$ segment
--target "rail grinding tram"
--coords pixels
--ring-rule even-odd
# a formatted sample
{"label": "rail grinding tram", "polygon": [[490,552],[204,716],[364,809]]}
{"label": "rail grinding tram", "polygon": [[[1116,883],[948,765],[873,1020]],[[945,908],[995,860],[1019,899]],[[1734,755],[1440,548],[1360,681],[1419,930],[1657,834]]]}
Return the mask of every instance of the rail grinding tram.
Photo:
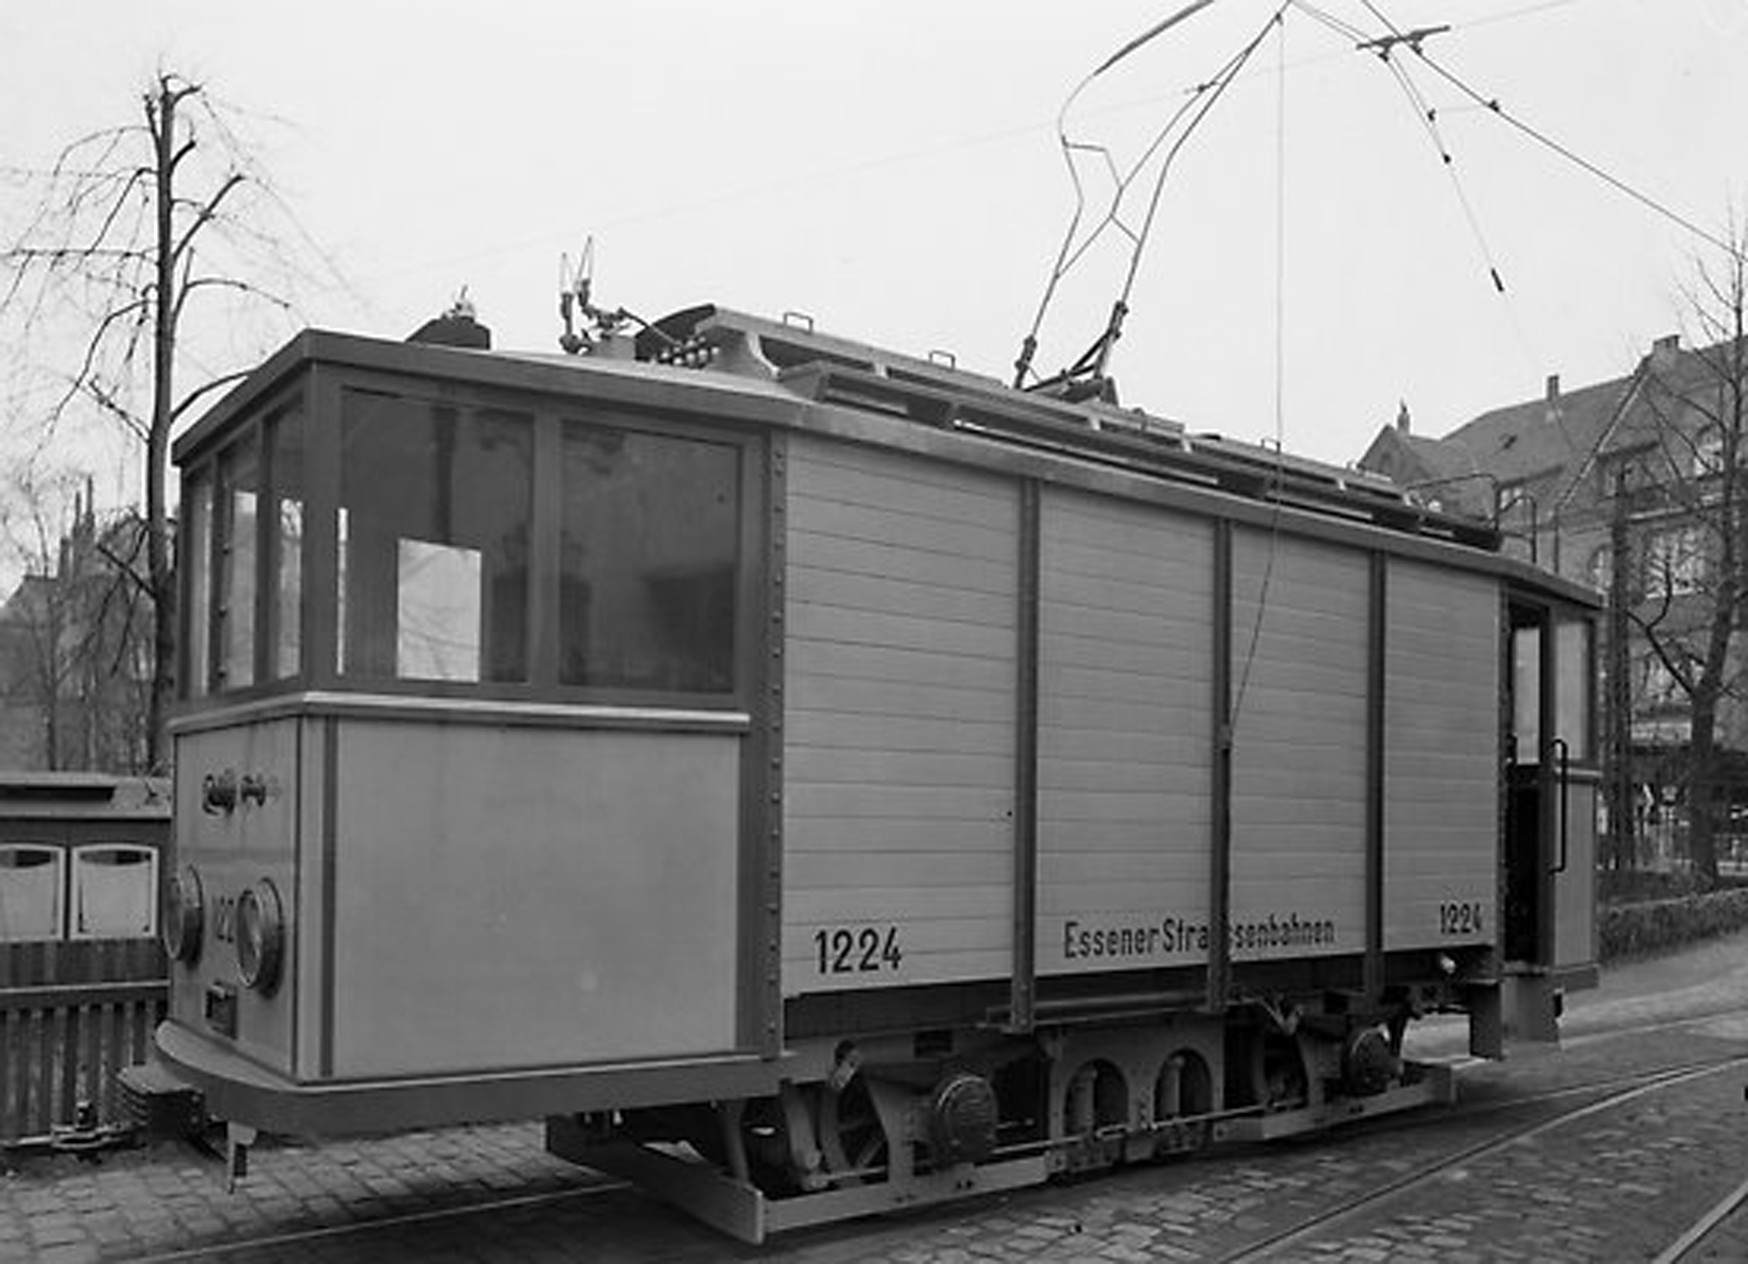
{"label": "rail grinding tram", "polygon": [[707,306],[570,358],[302,333],[181,438],[184,702],[174,729],[176,862],[163,919],[174,987],[160,1058],[227,1125],[234,1172],[259,1132],[328,1136],[491,1119],[545,1118],[552,1151],[644,1182],[738,1237],[1025,1184],[1237,1138],[1275,1137],[1453,1097],[1451,1071],[1403,1057],[1404,1028],[1428,1012],[1466,1012],[1473,1052],[1500,1057],[1506,1038],[1554,1039],[1563,990],[1594,983],[1594,595],[1502,555],[1490,529],[1413,504],[1388,483],[1184,429],[1136,410],[1019,391],[974,373]]}

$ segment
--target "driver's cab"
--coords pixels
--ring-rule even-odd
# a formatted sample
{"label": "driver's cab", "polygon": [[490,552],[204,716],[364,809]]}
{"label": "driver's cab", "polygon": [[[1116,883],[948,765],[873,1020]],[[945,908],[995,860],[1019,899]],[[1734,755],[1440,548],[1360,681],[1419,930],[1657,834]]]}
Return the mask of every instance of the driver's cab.
{"label": "driver's cab", "polygon": [[1515,591],[1508,598],[1504,712],[1503,931],[1501,941],[1505,980],[1506,1030],[1518,1039],[1554,1041],[1564,990],[1596,985],[1598,975],[1594,918],[1597,803],[1600,783],[1594,719],[1595,643],[1592,611]]}

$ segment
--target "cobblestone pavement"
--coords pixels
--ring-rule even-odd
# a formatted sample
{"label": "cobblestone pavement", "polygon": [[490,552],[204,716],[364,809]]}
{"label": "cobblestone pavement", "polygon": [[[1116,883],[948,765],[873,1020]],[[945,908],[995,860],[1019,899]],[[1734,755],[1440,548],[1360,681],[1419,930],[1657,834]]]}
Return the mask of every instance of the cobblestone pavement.
{"label": "cobblestone pavement", "polygon": [[[0,1261],[244,1260],[645,1261],[773,1260],[788,1264],[949,1264],[1025,1259],[1064,1264],[1261,1259],[1356,1264],[1390,1261],[1651,1261],[1748,1176],[1748,936],[1695,953],[1617,972],[1569,1015],[1567,1047],[1464,1070],[1460,1108],[1368,1124],[1305,1141],[1227,1151],[920,1213],[800,1232],[761,1250],[729,1242],[648,1196],[545,1155],[538,1125],[456,1130],[342,1144],[261,1147],[237,1193],[226,1195],[218,1164],[177,1147],[116,1155],[93,1167],[64,1158],[23,1160],[0,1181]],[[1736,1056],[1744,1063],[1653,1090],[1487,1149],[1476,1148],[1583,1106],[1633,1074]],[[1733,1215],[1689,1259],[1748,1261],[1748,1216]],[[1434,1027],[1425,1045],[1449,1049],[1455,1030]],[[1309,1220],[1347,1212],[1295,1235]],[[1655,1026],[1701,1014],[1681,1029]]]}

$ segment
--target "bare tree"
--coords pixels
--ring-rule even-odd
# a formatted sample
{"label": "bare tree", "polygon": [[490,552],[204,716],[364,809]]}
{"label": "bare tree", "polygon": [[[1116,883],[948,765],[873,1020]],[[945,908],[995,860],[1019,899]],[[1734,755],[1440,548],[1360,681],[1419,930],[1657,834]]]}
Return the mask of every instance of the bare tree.
{"label": "bare tree", "polygon": [[1686,297],[1696,346],[1683,352],[1670,342],[1653,351],[1637,371],[1635,435],[1639,476],[1633,509],[1640,584],[1628,616],[1646,646],[1651,691],[1681,700],[1688,719],[1687,795],[1690,855],[1702,880],[1714,884],[1718,878],[1717,832],[1727,804],[1721,793],[1731,782],[1723,754],[1742,745],[1742,665],[1734,639],[1748,606],[1748,235],[1736,224],[1721,262],[1699,264]]}
{"label": "bare tree", "polygon": [[[163,724],[174,688],[176,600],[167,489],[169,447],[174,428],[199,402],[242,376],[282,328],[265,329],[256,318],[266,314],[272,327],[290,324],[295,284],[310,275],[304,259],[332,268],[299,226],[230,123],[237,110],[217,104],[200,85],[163,71],[144,94],[140,121],[91,133],[65,146],[49,169],[34,174],[38,189],[33,212],[0,255],[0,314],[11,318],[33,348],[45,345],[58,367],[54,390],[41,406],[41,445],[51,442],[74,408],[96,409],[144,445],[144,548],[134,578],[149,600],[153,624],[152,685],[147,707],[148,763],[156,769],[164,764]],[[253,325],[264,335],[255,345],[240,345],[232,334]],[[198,306],[205,338],[189,337]],[[211,360],[221,357],[236,368],[213,368]]]}

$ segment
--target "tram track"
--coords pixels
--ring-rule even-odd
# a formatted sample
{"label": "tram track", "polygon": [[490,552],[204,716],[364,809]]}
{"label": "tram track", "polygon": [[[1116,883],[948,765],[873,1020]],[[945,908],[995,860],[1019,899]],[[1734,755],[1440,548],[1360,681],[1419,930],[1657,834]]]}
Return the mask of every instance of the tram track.
{"label": "tram track", "polygon": [[[1444,1155],[1431,1155],[1414,1169],[1216,1257],[1229,1264],[1297,1257],[1290,1252],[1405,1198],[1467,1165],[1478,1164],[1556,1130],[1659,1092],[1748,1066],[1748,1054],[1687,1061],[1540,1090],[1467,1101],[1429,1116],[1423,1111],[1358,1124],[1368,1136],[1429,1132],[1443,1124],[1473,1124],[1507,1113],[1514,1119],[1484,1137]],[[433,1226],[526,1213],[536,1216],[583,1201],[636,1192],[635,1185],[591,1173],[584,1183],[558,1189],[477,1199],[398,1213],[389,1211],[349,1221],[271,1232],[126,1257],[134,1264],[253,1258],[278,1253],[294,1259],[301,1249],[325,1248],[343,1259],[403,1232],[429,1232]],[[1709,1236],[1748,1203],[1747,1181],[1712,1207],[1657,1258],[1656,1264],[1677,1264],[1700,1257]],[[841,1227],[860,1258],[876,1258],[891,1223],[863,1222]],[[1677,1031],[1717,1018],[1716,1014],[1632,1025],[1588,1035],[1586,1040]],[[1582,1098],[1553,1114],[1521,1121],[1524,1112]],[[671,1258],[709,1258],[699,1248],[676,1247]],[[603,1208],[606,1226],[619,1214]],[[893,1242],[906,1241],[909,1235],[900,1232]],[[975,1201],[964,1209],[978,1215]],[[1049,1198],[1048,1188],[1033,1192]]]}
{"label": "tram track", "polygon": [[604,1177],[569,1188],[478,1200],[453,1205],[374,1217],[364,1220],[256,1235],[165,1252],[157,1252],[127,1257],[126,1264],[187,1264],[194,1261],[223,1259],[228,1257],[251,1258],[268,1251],[290,1251],[300,1247],[437,1224],[476,1216],[532,1210],[630,1191],[636,1188],[627,1182]]}
{"label": "tram track", "polygon": [[1748,1201],[1748,1181],[1744,1181],[1711,1208],[1678,1237],[1654,1260],[1652,1264],[1682,1264],[1687,1260],[1701,1258],[1700,1254],[1720,1228],[1724,1226]]}
{"label": "tram track", "polygon": [[[1453,1110],[1446,1118],[1472,1117],[1509,1109],[1515,1112],[1542,1103],[1601,1091],[1601,1096],[1550,1116],[1518,1125],[1425,1163],[1414,1171],[1343,1200],[1329,1208],[1220,1257],[1222,1264],[1248,1264],[1282,1258],[1288,1253],[1449,1176],[1458,1169],[1486,1161],[1568,1125],[1623,1106],[1651,1094],[1748,1066],[1748,1053],[1620,1077],[1612,1081],[1573,1086],[1483,1104],[1467,1112]],[[1748,1200],[1748,1182],[1744,1184],[1710,1210],[1657,1260],[1657,1264],[1679,1264],[1717,1226]]]}

